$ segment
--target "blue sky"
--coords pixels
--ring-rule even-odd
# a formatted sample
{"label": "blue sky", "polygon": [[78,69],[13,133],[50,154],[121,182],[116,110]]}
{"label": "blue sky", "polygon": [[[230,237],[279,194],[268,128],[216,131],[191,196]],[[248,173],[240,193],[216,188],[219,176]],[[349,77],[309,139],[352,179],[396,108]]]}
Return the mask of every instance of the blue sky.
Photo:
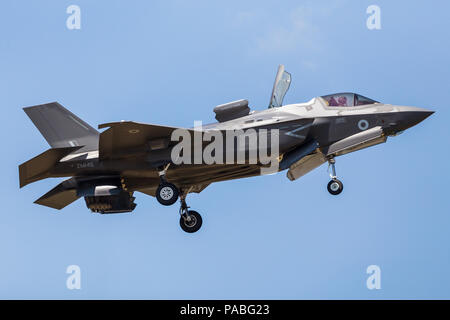
{"label": "blue sky", "polygon": [[[0,129],[3,141],[1,197],[0,248],[0,298],[37,298],[78,299],[82,298],[211,299],[339,299],[450,298],[450,253],[448,181],[450,76],[449,1],[104,1],[7,1],[0,4],[0,103],[4,120]],[[354,91],[382,102],[428,108],[437,111],[431,118],[385,144],[337,158],[337,170],[346,190],[336,198],[326,192],[328,177],[325,165],[292,183],[284,173],[213,184],[198,195],[188,196],[189,205],[202,214],[205,224],[197,234],[185,234],[178,226],[178,206],[163,207],[153,198],[138,193],[136,210],[132,214],[100,215],[91,214],[81,200],[58,212],[32,203],[60,181],[54,178],[19,189],[17,166],[49,148],[21,107],[57,101],[94,126],[108,121],[128,120],[187,127],[195,121],[214,122],[213,106],[239,99],[248,99],[253,109],[266,109],[277,66],[283,62],[294,79],[284,103],[304,102],[315,96],[342,91]],[[66,29],[66,8],[73,3],[81,7],[81,30]],[[366,29],[366,8],[373,3],[381,7],[381,30]],[[73,264],[81,266],[81,290],[66,289],[66,267]],[[381,290],[366,289],[366,268],[373,263],[381,268]]]}

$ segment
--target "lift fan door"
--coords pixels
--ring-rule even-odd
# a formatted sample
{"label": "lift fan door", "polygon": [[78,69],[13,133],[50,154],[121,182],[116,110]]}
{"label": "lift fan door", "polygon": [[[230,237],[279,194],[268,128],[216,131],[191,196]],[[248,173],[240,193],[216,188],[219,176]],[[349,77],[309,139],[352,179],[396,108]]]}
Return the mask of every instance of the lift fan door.
{"label": "lift fan door", "polygon": [[281,107],[285,96],[289,88],[291,81],[291,74],[285,71],[284,65],[280,65],[276,76],[272,92],[269,108]]}

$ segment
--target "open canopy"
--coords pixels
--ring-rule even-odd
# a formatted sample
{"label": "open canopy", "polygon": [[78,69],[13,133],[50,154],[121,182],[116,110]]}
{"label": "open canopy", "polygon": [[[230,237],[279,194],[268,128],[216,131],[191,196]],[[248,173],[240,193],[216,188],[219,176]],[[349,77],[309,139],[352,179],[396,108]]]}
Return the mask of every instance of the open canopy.
{"label": "open canopy", "polygon": [[279,107],[282,106],[283,100],[285,95],[289,88],[291,81],[291,75],[285,69],[284,65],[280,65],[278,69],[273,88],[271,98],[269,105],[269,108]]}

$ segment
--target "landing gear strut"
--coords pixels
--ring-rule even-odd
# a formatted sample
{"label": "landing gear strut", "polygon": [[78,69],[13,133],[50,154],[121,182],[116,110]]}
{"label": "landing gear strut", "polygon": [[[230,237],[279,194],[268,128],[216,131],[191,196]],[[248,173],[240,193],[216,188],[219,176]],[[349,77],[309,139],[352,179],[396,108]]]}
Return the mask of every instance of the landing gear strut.
{"label": "landing gear strut", "polygon": [[193,210],[188,210],[189,208],[186,203],[185,198],[186,198],[186,194],[185,193],[181,193],[180,198],[181,205],[180,210],[180,225],[183,230],[184,231],[188,233],[193,233],[197,231],[201,228],[202,224],[202,218],[199,213]]}
{"label": "landing gear strut", "polygon": [[337,179],[335,167],[335,162],[334,158],[329,158],[328,163],[329,161],[329,168],[331,167],[332,170],[330,174],[331,180],[328,184],[327,187],[328,192],[333,195],[337,195],[341,193],[343,190],[343,183],[339,180]]}
{"label": "landing gear strut", "polygon": [[160,179],[160,183],[156,191],[156,197],[159,203],[163,205],[168,206],[174,204],[177,200],[179,196],[179,191],[177,187],[173,184],[170,183],[166,181],[165,177],[166,171],[169,165],[168,165],[162,169],[159,173]]}
{"label": "landing gear strut", "polygon": [[180,198],[181,205],[179,210],[180,216],[180,225],[183,230],[188,233],[192,233],[196,232],[201,228],[202,224],[202,218],[199,213],[193,210],[188,210],[189,208],[186,202],[186,197],[190,190],[178,189],[175,185],[168,182],[165,177],[168,168],[170,164],[168,164],[165,166],[160,168],[159,174],[160,178],[160,183],[156,191],[155,195],[159,203],[163,205],[168,206],[173,204]]}

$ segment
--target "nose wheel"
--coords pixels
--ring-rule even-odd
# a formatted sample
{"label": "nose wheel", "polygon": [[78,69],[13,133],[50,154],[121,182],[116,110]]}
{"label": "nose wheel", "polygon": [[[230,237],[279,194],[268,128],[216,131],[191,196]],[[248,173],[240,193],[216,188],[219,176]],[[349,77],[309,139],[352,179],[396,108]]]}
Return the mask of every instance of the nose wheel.
{"label": "nose wheel", "polygon": [[343,190],[343,183],[339,180],[337,179],[335,167],[335,161],[333,157],[328,160],[329,164],[329,168],[330,170],[330,166],[332,170],[330,174],[331,180],[328,184],[327,187],[328,192],[333,195],[339,195]]}
{"label": "nose wheel", "polygon": [[343,184],[340,180],[336,179],[329,181],[327,188],[328,192],[333,195],[337,195],[341,193],[343,190]]}

